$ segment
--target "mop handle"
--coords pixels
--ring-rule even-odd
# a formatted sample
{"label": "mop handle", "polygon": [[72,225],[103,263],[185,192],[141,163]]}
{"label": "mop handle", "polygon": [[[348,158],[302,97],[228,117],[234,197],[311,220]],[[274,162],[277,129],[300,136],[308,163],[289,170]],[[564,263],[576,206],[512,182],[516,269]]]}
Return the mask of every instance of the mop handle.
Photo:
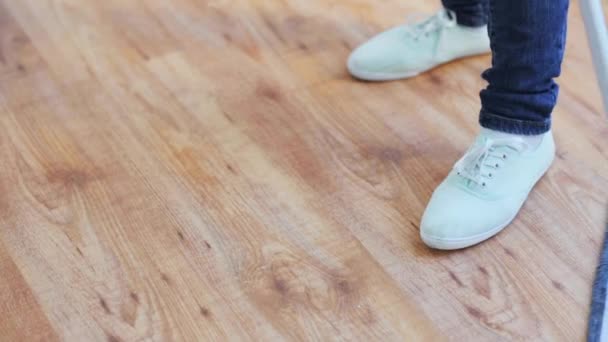
{"label": "mop handle", "polygon": [[593,61],[604,104],[604,110],[608,115],[608,31],[605,20],[601,0],[580,0],[580,6],[586,29],[589,44],[591,49]]}

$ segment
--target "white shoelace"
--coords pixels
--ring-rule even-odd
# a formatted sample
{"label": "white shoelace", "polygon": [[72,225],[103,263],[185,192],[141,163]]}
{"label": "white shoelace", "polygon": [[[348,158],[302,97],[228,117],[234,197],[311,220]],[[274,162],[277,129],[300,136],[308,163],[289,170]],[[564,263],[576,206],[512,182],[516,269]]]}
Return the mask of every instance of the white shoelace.
{"label": "white shoelace", "polygon": [[415,22],[419,18],[418,14],[407,18],[405,27],[407,28],[407,33],[416,40],[420,37],[444,28],[456,25],[456,17],[455,12],[445,9],[427,19],[419,22]]}
{"label": "white shoelace", "polygon": [[463,157],[453,166],[458,175],[478,185],[485,187],[489,179],[493,178],[493,172],[503,166],[508,158],[507,154],[503,152],[498,152],[496,149],[500,147],[505,147],[517,152],[522,152],[527,146],[526,142],[522,139],[521,140],[510,138],[487,138],[483,144],[477,144],[467,151]]}

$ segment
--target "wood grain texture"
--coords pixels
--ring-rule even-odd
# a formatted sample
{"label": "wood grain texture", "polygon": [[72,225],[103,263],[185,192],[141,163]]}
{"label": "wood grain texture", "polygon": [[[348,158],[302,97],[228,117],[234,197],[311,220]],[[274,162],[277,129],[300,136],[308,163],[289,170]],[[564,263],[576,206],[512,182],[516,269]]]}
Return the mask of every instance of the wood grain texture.
{"label": "wood grain texture", "polygon": [[434,11],[438,5],[417,1],[224,0],[204,1],[182,0],[48,0],[0,1],[0,300],[0,341],[162,341],[229,340],[494,341],[523,340],[570,341],[583,340],[592,279],[603,231],[605,198],[608,193],[607,131],[578,9],[573,3],[560,102],[554,114],[559,159],[536,188],[512,227],[480,246],[456,253],[432,252],[418,240],[418,222],[429,196],[476,134],[481,72],[488,66],[489,57],[478,57],[448,64],[412,80],[377,84],[356,82],[347,75],[344,62],[350,50],[376,32],[397,23],[411,11]]}

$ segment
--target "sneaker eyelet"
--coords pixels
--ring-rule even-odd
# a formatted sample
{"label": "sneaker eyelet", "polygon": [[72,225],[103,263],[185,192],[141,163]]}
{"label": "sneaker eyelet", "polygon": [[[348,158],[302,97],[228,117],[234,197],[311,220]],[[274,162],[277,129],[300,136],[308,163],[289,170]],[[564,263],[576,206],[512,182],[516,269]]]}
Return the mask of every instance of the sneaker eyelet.
{"label": "sneaker eyelet", "polygon": [[505,154],[504,153],[502,157],[505,161],[507,159],[507,155]]}
{"label": "sneaker eyelet", "polygon": [[482,187],[486,187],[486,183],[484,181],[482,184]]}
{"label": "sneaker eyelet", "polygon": [[492,173],[489,173],[488,176],[490,178],[492,178]]}
{"label": "sneaker eyelet", "polygon": [[495,165],[496,168],[499,168],[500,166],[497,162]]}

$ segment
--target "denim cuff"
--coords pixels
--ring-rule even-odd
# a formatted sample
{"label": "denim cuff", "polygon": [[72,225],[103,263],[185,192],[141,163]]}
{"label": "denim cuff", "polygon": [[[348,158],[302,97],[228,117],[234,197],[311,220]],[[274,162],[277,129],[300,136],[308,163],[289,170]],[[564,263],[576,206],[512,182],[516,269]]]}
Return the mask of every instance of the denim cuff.
{"label": "denim cuff", "polygon": [[479,122],[481,126],[490,129],[513,134],[528,135],[536,135],[545,133],[551,129],[551,119],[546,119],[543,121],[531,121],[515,119],[506,117],[492,113],[490,113],[482,109],[480,113]]}
{"label": "denim cuff", "polygon": [[479,27],[487,25],[489,20],[489,4],[487,1],[477,0],[442,0],[443,7],[456,14],[456,20],[459,25],[470,27]]}
{"label": "denim cuff", "polygon": [[481,17],[471,17],[473,18],[465,17],[459,17],[457,16],[456,20],[458,25],[459,25],[472,28],[478,28],[484,26],[488,24],[487,18]]}

